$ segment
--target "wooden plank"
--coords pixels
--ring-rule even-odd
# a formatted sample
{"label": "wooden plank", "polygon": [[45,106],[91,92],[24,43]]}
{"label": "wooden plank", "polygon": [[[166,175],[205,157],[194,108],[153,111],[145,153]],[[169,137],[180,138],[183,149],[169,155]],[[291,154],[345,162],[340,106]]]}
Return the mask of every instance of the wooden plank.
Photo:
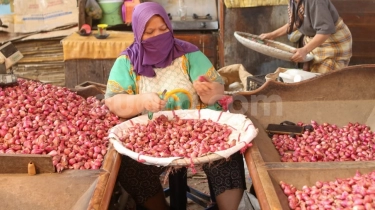
{"label": "wooden plank", "polygon": [[0,174],[4,173],[28,173],[28,163],[33,162],[35,166],[37,174],[38,173],[53,173],[55,172],[55,168],[53,165],[52,161],[52,157],[48,155],[34,155],[24,154],[20,155],[12,154],[1,154],[0,157]]}
{"label": "wooden plank", "polygon": [[375,40],[373,39],[375,31],[375,1],[369,0],[358,0],[354,1],[350,0],[330,0],[335,6],[340,15],[349,28],[352,34],[353,40],[353,55],[350,62],[350,65],[367,64],[374,63],[375,49]]}
{"label": "wooden plank", "polygon": [[350,65],[368,64],[375,63],[375,41],[373,40],[365,41],[357,40],[353,45],[353,50],[352,48],[353,54],[353,55],[350,62]]}
{"label": "wooden plank", "polygon": [[206,34],[196,33],[182,32],[184,33],[178,32],[174,34],[176,38],[186,41],[187,41],[197,46],[210,60],[215,68],[217,68],[217,56],[218,56],[217,52],[217,48],[218,38],[216,34],[210,33]]}
{"label": "wooden plank", "polygon": [[104,69],[103,77],[103,81],[100,83],[106,85],[107,83],[107,81],[109,77],[110,72],[115,61],[115,59],[107,59],[109,60],[104,60],[102,63],[103,71]]}
{"label": "wooden plank", "polygon": [[300,169],[305,169],[303,170],[310,169],[324,169],[341,168],[349,169],[364,168],[375,168],[375,162],[373,161],[347,161],[343,162],[340,162],[339,165],[336,161],[335,163],[331,162],[321,162],[317,163],[311,162],[272,162],[264,163],[264,166],[269,170],[291,169],[295,170]]}
{"label": "wooden plank", "polygon": [[62,62],[63,60],[63,55],[61,52],[59,56],[59,54],[54,54],[58,56],[55,56],[47,55],[44,57],[25,57],[21,59],[18,63],[20,64],[29,63],[42,63],[47,62],[45,63],[52,62]]}
{"label": "wooden plank", "polygon": [[87,209],[89,210],[93,209],[94,210],[107,210],[108,208],[108,206],[102,206],[101,204],[102,200],[104,197],[104,193],[107,186],[110,173],[103,171],[102,170],[99,176],[98,181],[89,203],[89,205]]}
{"label": "wooden plank", "polygon": [[225,7],[224,0],[219,0],[218,6],[219,10],[218,9],[219,17],[219,29],[218,48],[218,64],[219,68],[222,67],[224,67],[224,39],[225,23],[224,19],[225,13]]}
{"label": "wooden plank", "polygon": [[0,209],[5,210],[72,210],[76,209],[85,210],[95,210],[87,208],[90,197],[98,179],[99,174],[99,170],[93,170],[65,170],[61,173],[48,173],[38,174],[34,176],[30,176],[26,174],[0,174],[0,201],[1,205]]}
{"label": "wooden plank", "polygon": [[65,64],[64,71],[65,69],[65,86],[69,88],[74,88],[78,83],[77,66],[77,60],[69,60],[64,62]]}
{"label": "wooden plank", "polygon": [[121,157],[122,155],[117,152],[114,148],[112,144],[111,144],[109,148],[108,153],[106,156],[106,160],[103,165],[102,169],[105,170],[110,173],[109,176],[105,189],[103,196],[103,198],[100,205],[102,210],[103,209],[107,209],[104,207],[108,207],[116,182],[118,173],[120,168],[121,161]]}
{"label": "wooden plank", "polygon": [[65,61],[65,69],[66,87],[73,88],[81,83],[89,81],[98,83],[102,84],[106,84],[109,76],[110,71],[116,59],[103,59],[99,60],[89,59],[75,59],[73,60],[69,60]]}
{"label": "wooden plank", "polygon": [[101,83],[103,83],[104,79],[104,72],[102,66],[102,60],[86,59],[79,59],[77,62],[77,79],[78,83],[86,81],[91,81]]}
{"label": "wooden plank", "polygon": [[79,30],[82,26],[82,25],[86,23],[86,14],[85,12],[86,0],[78,0],[79,2],[78,1],[79,13],[78,22]]}
{"label": "wooden plank", "polygon": [[245,155],[244,155],[248,170],[251,177],[255,192],[260,205],[261,209],[266,210],[270,209],[269,205],[265,191],[261,182],[260,174],[258,170],[258,165],[254,159],[253,158],[256,154],[257,148],[256,143],[255,145],[254,142],[252,147],[246,151]]}
{"label": "wooden plank", "polygon": [[343,19],[346,25],[347,25],[350,27],[352,25],[364,25],[371,26],[375,25],[375,12],[373,13],[355,13],[341,12],[340,15]]}
{"label": "wooden plank", "polygon": [[375,63],[375,57],[368,57],[366,58],[360,55],[353,55],[350,62],[350,65],[357,65],[365,63]]}
{"label": "wooden plank", "polygon": [[359,55],[363,57],[371,57],[375,58],[375,51],[372,49],[375,49],[375,41],[356,41],[355,45],[353,45],[353,49],[352,49],[355,55]]}
{"label": "wooden plank", "polygon": [[350,25],[352,26],[348,26],[353,38],[353,45],[357,43],[357,41],[370,41],[375,42],[374,39],[375,29],[375,25],[372,26],[374,27],[370,27],[370,25]]}
{"label": "wooden plank", "polygon": [[362,13],[374,13],[375,11],[375,1],[371,0],[354,0],[356,1],[350,0],[331,0],[331,1],[339,12],[340,14],[343,13],[357,13],[355,14]]}

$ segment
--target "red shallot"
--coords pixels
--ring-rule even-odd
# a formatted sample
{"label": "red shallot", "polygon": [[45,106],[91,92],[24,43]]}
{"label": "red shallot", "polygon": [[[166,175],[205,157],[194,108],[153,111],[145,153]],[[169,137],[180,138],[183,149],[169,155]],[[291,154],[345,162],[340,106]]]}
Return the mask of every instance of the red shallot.
{"label": "red shallot", "polygon": [[209,119],[180,119],[176,114],[173,120],[169,120],[166,115],[160,115],[159,117],[151,121],[147,124],[135,124],[127,130],[123,131],[123,135],[120,139],[125,147],[135,152],[154,157],[180,157],[193,158],[203,156],[209,153],[227,149],[236,145],[237,140],[233,139],[229,141],[229,137],[232,132],[231,127],[225,124],[220,124]]}
{"label": "red shallot", "polygon": [[292,184],[285,183],[284,181],[280,181],[280,186],[288,199],[289,207],[292,209],[375,209],[375,170],[367,174],[361,174],[358,170],[353,177],[342,179],[337,179],[334,181],[317,181],[314,186],[304,186],[300,189],[297,190]]}
{"label": "red shallot", "polygon": [[[307,130],[300,136],[293,137],[286,134],[276,134],[272,136],[272,141],[281,156],[281,162],[317,162],[340,161],[368,161],[375,160],[375,136],[368,126],[360,123],[349,123],[341,128],[336,125],[327,123],[319,124],[315,121],[311,121],[312,131]],[[299,123],[300,126],[304,125],[303,123]]]}
{"label": "red shallot", "polygon": [[65,169],[96,169],[100,167],[108,145],[107,130],[120,122],[118,117],[111,113],[106,106],[93,97],[85,99],[65,87],[60,87],[49,84],[45,84],[29,80],[18,79],[18,85],[10,87],[0,88],[0,153],[33,154],[47,154],[52,156],[53,163],[56,167],[56,171],[60,172]]}

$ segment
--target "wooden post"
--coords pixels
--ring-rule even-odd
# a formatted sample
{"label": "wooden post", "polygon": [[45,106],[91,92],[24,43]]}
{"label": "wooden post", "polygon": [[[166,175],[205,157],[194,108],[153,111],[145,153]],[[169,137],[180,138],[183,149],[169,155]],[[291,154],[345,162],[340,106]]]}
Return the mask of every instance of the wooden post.
{"label": "wooden post", "polygon": [[86,15],[85,8],[87,0],[78,0],[79,14],[78,25],[80,29],[83,24],[90,24],[88,25],[92,26],[92,18]]}
{"label": "wooden post", "polygon": [[218,10],[219,25],[219,29],[218,48],[218,63],[220,68],[223,67],[224,67],[224,39],[225,35],[224,31],[225,27],[224,23],[225,11],[225,7],[224,0],[218,0]]}

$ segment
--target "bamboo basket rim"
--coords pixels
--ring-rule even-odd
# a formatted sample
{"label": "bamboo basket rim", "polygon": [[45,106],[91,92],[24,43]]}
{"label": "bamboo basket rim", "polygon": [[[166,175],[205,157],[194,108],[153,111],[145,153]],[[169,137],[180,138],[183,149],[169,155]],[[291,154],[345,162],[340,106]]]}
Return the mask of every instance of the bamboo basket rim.
{"label": "bamboo basket rim", "polygon": [[[283,43],[276,41],[267,39],[261,40],[258,35],[251,34],[245,32],[235,31],[234,34],[235,38],[242,44],[246,47],[253,50],[263,54],[283,60],[290,61],[290,60],[293,55],[292,50],[297,49],[293,47]],[[307,62],[312,60],[314,57],[310,52],[306,57],[303,62]]]}
{"label": "bamboo basket rim", "polygon": [[[138,153],[125,147],[120,140],[122,133],[127,126],[131,126],[136,123],[142,123],[148,120],[147,115],[142,115],[131,119],[113,127],[109,133],[110,142],[114,144],[115,149],[120,153],[128,156],[135,160],[145,160],[147,165],[156,165],[172,167],[180,167],[197,165],[201,165],[205,163],[211,163],[220,159],[225,159],[231,155],[239,151],[250,143],[257,134],[258,130],[249,118],[241,114],[224,112],[211,110],[177,110],[173,111],[161,111],[155,114],[162,115],[160,114],[170,115],[174,112],[174,114],[182,116],[182,119],[188,119],[191,117],[195,117],[194,114],[202,118],[200,119],[216,119],[219,115],[220,121],[215,121],[220,123],[229,119],[228,123],[232,123],[231,125],[234,129],[233,136],[228,138],[238,139],[236,145],[228,149],[206,154],[202,156],[192,158],[188,157],[155,157]],[[234,124],[234,121],[239,122]],[[158,162],[154,160],[159,160],[160,162]]]}

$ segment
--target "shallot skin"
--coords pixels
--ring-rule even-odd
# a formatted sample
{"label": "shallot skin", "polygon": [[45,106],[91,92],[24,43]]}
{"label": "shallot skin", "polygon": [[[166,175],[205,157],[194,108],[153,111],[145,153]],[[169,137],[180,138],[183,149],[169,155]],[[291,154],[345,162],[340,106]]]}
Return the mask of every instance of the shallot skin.
{"label": "shallot skin", "polygon": [[25,154],[47,154],[52,156],[52,160],[57,172],[60,172],[66,169],[98,169],[101,165],[108,148],[109,142],[107,136],[110,128],[120,123],[120,119],[109,111],[108,108],[93,97],[89,97],[85,99],[74,92],[65,87],[61,87],[25,79],[18,79],[18,85],[10,87],[0,88],[0,153]]}

